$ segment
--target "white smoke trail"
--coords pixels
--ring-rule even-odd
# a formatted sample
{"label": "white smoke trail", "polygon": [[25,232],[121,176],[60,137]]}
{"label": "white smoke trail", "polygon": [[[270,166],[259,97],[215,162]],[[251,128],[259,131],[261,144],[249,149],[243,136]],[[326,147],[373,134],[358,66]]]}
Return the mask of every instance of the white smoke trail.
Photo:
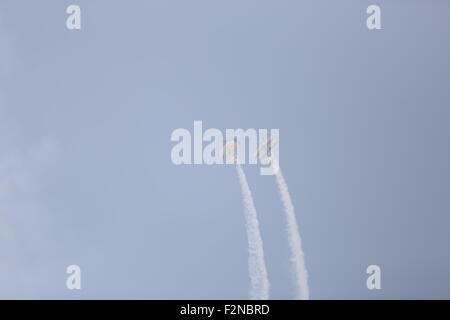
{"label": "white smoke trail", "polygon": [[288,239],[291,252],[291,260],[296,282],[296,290],[295,295],[296,299],[305,300],[309,300],[309,295],[308,278],[305,263],[304,253],[302,248],[302,244],[294,208],[288,189],[287,185],[278,164],[276,164],[276,180],[283,205],[286,218]]}
{"label": "white smoke trail", "polygon": [[244,172],[240,164],[236,164],[237,171],[242,191],[243,199],[245,210],[245,221],[248,241],[249,261],[249,270],[251,285],[250,294],[252,299],[264,300],[269,298],[269,282],[264,257],[263,243],[260,232],[258,219],[251,192]]}

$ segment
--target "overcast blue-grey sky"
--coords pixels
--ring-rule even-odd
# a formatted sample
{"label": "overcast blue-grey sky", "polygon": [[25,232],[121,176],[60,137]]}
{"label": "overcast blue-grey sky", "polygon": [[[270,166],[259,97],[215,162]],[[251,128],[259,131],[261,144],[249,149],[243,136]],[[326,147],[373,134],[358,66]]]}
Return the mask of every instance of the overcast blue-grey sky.
{"label": "overcast blue-grey sky", "polygon": [[[280,162],[292,196],[301,231],[312,299],[450,298],[450,149],[450,2],[446,0],[374,1],[260,0],[219,1],[105,0],[38,1],[2,0],[0,6],[0,298],[115,298],[160,299],[167,298],[248,299],[249,284],[243,208],[236,171],[230,166],[175,166],[170,160],[172,130],[179,128],[193,129],[193,120],[202,120],[205,128],[280,128]],[[293,288],[283,212],[273,176],[260,176],[258,167],[249,165],[245,167],[259,217],[273,299],[292,299]],[[82,30],[70,32],[66,27],[66,7],[72,3],[82,7]],[[381,5],[382,30],[369,31],[366,26],[366,7],[371,4]],[[65,268],[74,263],[82,269],[82,290],[67,290]],[[366,266],[374,264],[381,266],[382,290],[366,289]]]}

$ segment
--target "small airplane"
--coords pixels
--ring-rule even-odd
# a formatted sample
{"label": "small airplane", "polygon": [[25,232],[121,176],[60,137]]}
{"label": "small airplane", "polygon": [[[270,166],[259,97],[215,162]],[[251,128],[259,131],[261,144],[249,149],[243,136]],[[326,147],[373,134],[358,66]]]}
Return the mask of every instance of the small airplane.
{"label": "small airplane", "polygon": [[228,141],[224,140],[224,145],[222,149],[220,150],[220,154],[221,156],[225,155],[226,158],[230,158],[232,161],[232,163],[235,163],[237,160],[237,150],[239,143],[238,144],[237,139],[235,136],[234,140],[230,141]]}
{"label": "small airplane", "polygon": [[279,142],[275,140],[277,139],[269,138],[268,138],[261,143],[261,145],[255,154],[260,160],[265,158],[266,156],[271,163],[272,159],[273,161],[272,148]]}

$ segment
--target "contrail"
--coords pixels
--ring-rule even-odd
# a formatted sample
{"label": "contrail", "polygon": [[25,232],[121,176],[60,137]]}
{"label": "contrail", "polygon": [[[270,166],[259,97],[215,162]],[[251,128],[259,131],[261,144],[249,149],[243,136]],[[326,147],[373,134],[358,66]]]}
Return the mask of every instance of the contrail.
{"label": "contrail", "polygon": [[309,294],[308,279],[301,239],[293,205],[288,189],[287,185],[277,162],[276,165],[276,180],[283,205],[286,218],[288,239],[291,252],[291,260],[296,282],[295,295],[296,299],[305,300],[309,300]]}
{"label": "contrail", "polygon": [[240,164],[236,164],[237,172],[242,192],[245,211],[245,221],[248,241],[249,261],[249,270],[251,285],[250,294],[252,299],[261,300],[265,300],[269,298],[269,282],[264,257],[263,243],[260,232],[258,219],[251,192],[244,172]]}

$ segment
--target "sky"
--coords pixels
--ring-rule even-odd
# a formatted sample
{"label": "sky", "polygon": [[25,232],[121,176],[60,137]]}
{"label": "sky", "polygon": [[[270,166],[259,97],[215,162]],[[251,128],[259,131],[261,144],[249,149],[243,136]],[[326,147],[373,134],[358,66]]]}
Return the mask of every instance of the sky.
{"label": "sky", "polygon": [[[450,135],[450,2],[443,0],[378,1],[352,0],[331,1],[317,0],[146,1],[102,0],[38,1],[2,0],[0,10],[0,299],[249,299],[248,255],[243,202],[234,166],[174,165],[171,160],[171,133],[179,127],[193,131],[194,120],[202,120],[204,128],[280,129],[280,163],[294,204],[302,238],[311,299],[450,299],[450,153],[448,142]],[[284,216],[274,176],[261,176],[258,165],[244,165],[259,218],[272,299],[293,299],[294,288]],[[82,30],[66,29],[66,8],[73,3],[81,7]],[[66,289],[66,268],[70,265],[81,266],[81,290]],[[366,8],[372,4],[380,5],[382,30],[368,30]],[[366,285],[368,265],[380,265],[382,290],[368,290]]]}

